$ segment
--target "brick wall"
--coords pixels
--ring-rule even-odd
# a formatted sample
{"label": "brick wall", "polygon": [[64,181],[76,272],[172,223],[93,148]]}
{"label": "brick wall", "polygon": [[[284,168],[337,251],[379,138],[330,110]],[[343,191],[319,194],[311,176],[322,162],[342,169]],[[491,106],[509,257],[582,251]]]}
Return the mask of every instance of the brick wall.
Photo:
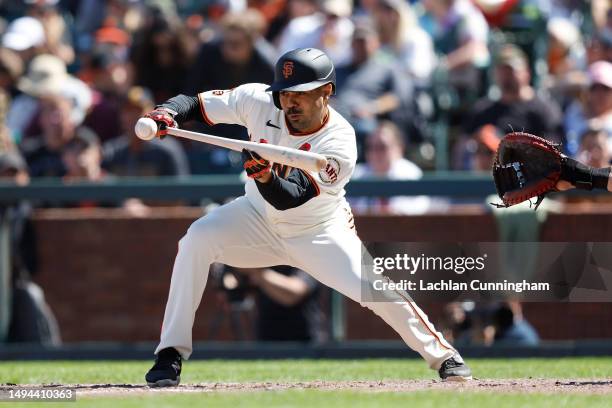
{"label": "brick wall", "polygon": [[[128,217],[120,210],[108,209],[39,210],[34,218],[41,266],[36,279],[44,289],[48,300],[58,319],[64,341],[150,341],[158,339],[177,243],[191,222],[201,216],[201,210],[192,208],[155,209],[151,217],[144,219]],[[477,211],[413,217],[381,216],[362,216],[356,218],[357,229],[362,239],[369,241],[494,241],[498,238],[495,222],[490,214]],[[612,307],[608,304],[532,304],[525,304],[525,314],[545,339],[594,338],[612,338]],[[542,233],[543,240],[551,241],[612,241],[612,215],[575,212],[562,215],[550,215]],[[370,311],[348,300],[347,307],[347,334],[349,339],[382,339],[397,338],[390,328]],[[224,309],[210,286],[206,291],[196,319],[193,339],[203,340],[208,338],[210,324]],[[425,304],[421,307],[428,313],[432,321],[439,320],[442,304]],[[216,339],[234,339],[226,317],[221,324]],[[550,319],[552,313],[559,318]]]}

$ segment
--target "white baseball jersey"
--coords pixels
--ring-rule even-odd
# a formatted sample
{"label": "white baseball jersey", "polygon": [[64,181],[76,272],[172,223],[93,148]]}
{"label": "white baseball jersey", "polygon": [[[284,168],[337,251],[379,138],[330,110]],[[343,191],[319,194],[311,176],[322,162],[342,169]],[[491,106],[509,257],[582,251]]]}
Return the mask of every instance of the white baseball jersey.
{"label": "white baseball jersey", "polygon": [[[317,229],[332,222],[335,216],[343,213],[338,210],[348,208],[345,198],[345,188],[354,170],[357,157],[357,153],[354,129],[343,117],[331,108],[324,124],[316,131],[307,134],[292,132],[287,125],[284,113],[275,107],[271,92],[264,92],[268,85],[260,84],[246,84],[230,90],[218,90],[203,92],[198,95],[202,109],[203,120],[211,125],[219,123],[236,124],[246,126],[251,140],[257,142],[264,139],[271,144],[310,151],[324,155],[328,160],[328,166],[318,173],[307,172],[320,194],[300,206],[282,211],[276,209],[263,198],[258,190],[254,180],[249,179],[245,187],[246,196],[258,212],[264,216],[274,230],[284,237],[297,236]],[[275,166],[278,176],[287,177],[292,168]]]}
{"label": "white baseball jersey", "polygon": [[[408,345],[421,354],[432,368],[436,369],[456,352],[435,329],[424,314],[408,296],[399,292],[389,293],[386,301],[372,302],[362,300],[361,266],[364,249],[351,223],[351,216],[344,195],[344,188],[354,170],[356,159],[356,143],[353,129],[338,113],[331,109],[328,120],[315,132],[306,135],[292,134],[289,130],[282,111],[274,106],[271,93],[265,93],[266,85],[250,84],[226,91],[212,91],[199,94],[203,119],[209,123],[228,123],[246,126],[252,140],[266,139],[269,143],[308,150],[325,155],[330,163],[324,171],[309,174],[319,190],[319,194],[298,207],[279,212],[264,200],[252,179],[246,185],[246,195],[216,208],[192,224],[178,246],[160,340],[156,352],[172,346],[186,359],[192,353],[192,329],[196,312],[206,285],[211,264],[217,262],[237,267],[257,268],[278,265],[292,265],[307,272],[317,280],[369,308],[396,330]],[[276,168],[279,176],[287,176],[288,169]]]}

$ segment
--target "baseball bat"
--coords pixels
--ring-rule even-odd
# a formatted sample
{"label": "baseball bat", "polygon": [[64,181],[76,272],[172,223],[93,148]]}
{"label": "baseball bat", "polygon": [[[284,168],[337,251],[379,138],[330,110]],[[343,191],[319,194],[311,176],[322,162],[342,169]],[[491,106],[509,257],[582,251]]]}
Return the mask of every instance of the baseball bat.
{"label": "baseball bat", "polygon": [[293,148],[249,141],[245,141],[230,139],[212,135],[184,130],[176,128],[167,128],[168,134],[179,137],[215,145],[236,151],[241,151],[245,149],[253,151],[257,153],[269,161],[311,171],[318,172],[327,166],[327,159],[322,155]]}

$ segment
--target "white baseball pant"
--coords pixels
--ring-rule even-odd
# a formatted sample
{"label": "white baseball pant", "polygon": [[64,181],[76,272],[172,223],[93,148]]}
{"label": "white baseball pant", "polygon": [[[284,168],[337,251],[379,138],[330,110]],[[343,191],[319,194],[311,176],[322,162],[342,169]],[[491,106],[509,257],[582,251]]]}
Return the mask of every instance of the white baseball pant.
{"label": "white baseball pant", "polygon": [[283,238],[274,232],[262,216],[256,211],[247,198],[243,196],[214,210],[193,223],[180,241],[172,275],[168,301],[166,306],[160,342],[154,353],[168,347],[173,347],[187,360],[192,352],[192,329],[196,312],[204,291],[211,263],[217,262],[236,267],[265,267],[277,265],[289,265],[302,269],[319,281],[374,311],[402,337],[406,344],[421,355],[432,369],[438,369],[443,361],[457,353],[433,327],[426,316],[413,301],[400,293],[385,302],[361,302],[361,255],[362,245],[354,230],[350,228],[345,217],[340,212],[336,223],[316,233],[292,238]]}

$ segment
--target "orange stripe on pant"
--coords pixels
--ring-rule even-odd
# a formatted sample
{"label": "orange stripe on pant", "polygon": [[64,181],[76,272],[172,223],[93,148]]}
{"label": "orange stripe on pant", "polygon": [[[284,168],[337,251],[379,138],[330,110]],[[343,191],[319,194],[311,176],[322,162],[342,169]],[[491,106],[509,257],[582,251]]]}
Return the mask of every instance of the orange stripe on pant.
{"label": "orange stripe on pant", "polygon": [[434,329],[428,325],[425,319],[418,313],[418,309],[413,306],[413,302],[402,295],[399,291],[395,290],[395,291],[409,306],[417,317],[434,338],[435,338],[442,347],[448,350],[455,350],[448,345],[446,345],[444,341],[440,338]]}

